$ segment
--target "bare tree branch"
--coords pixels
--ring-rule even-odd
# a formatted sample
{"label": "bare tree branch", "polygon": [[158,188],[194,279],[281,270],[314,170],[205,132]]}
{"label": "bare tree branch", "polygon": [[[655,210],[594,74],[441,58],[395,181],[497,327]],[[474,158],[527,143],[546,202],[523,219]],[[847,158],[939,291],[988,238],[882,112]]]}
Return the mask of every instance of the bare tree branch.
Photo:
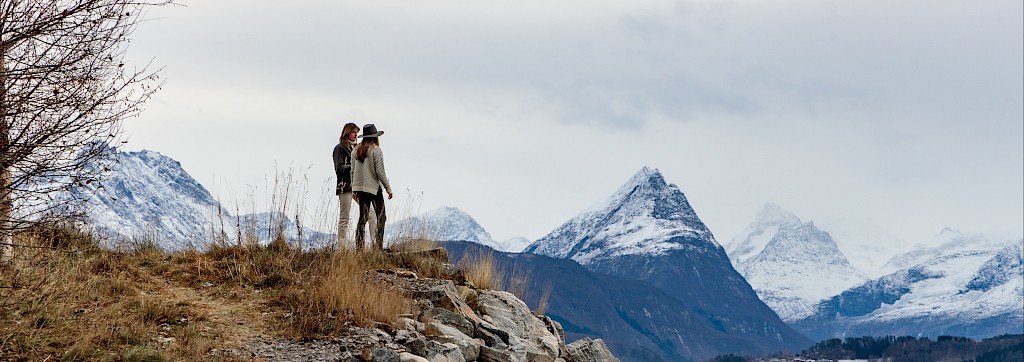
{"label": "bare tree branch", "polygon": [[76,185],[103,181],[104,162],[111,154],[110,144],[120,140],[121,122],[138,115],[143,105],[162,86],[156,73],[147,66],[129,71],[124,61],[131,34],[142,19],[141,15],[147,7],[173,4],[175,0],[132,1],[127,0],[3,0],[0,4],[0,238],[0,245],[11,245],[11,235],[47,215],[73,216],[81,199],[67,192]]}

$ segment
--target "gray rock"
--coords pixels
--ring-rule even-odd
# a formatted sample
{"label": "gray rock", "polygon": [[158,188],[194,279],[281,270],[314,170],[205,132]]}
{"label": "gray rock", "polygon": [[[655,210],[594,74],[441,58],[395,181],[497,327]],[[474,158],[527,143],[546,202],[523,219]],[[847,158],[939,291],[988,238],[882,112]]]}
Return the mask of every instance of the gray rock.
{"label": "gray rock", "polygon": [[446,280],[432,280],[428,283],[425,281],[409,286],[411,290],[413,299],[426,299],[433,307],[440,307],[459,314],[474,324],[479,322],[479,318],[473,310],[466,302],[461,299],[453,282]]}
{"label": "gray rock", "polygon": [[444,308],[435,308],[428,312],[428,314],[432,318],[446,325],[452,326],[458,329],[463,333],[467,335],[473,334],[476,329],[475,324],[463,315]]}
{"label": "gray rock", "polygon": [[589,338],[583,338],[567,345],[568,353],[566,357],[566,361],[571,362],[621,362],[608,349],[607,345],[600,339],[593,340]]}
{"label": "gray rock", "polygon": [[373,349],[371,362],[401,362],[401,359],[398,353],[390,349],[382,348]]}
{"label": "gray rock", "polygon": [[407,352],[401,352],[400,354],[399,352],[400,362],[431,362],[427,359]]}
{"label": "gray rock", "polygon": [[465,362],[466,360],[458,345],[450,342],[441,342],[433,340],[420,339],[408,342],[405,345],[409,352],[419,356],[425,356],[428,360],[436,362],[440,361],[449,362]]}
{"label": "gray rock", "polygon": [[430,328],[438,334],[432,337],[436,341],[446,344],[451,344],[457,347],[460,351],[463,358],[468,361],[476,360],[479,356],[479,349],[484,346],[485,342],[481,339],[470,337],[458,329],[435,321],[431,323]]}
{"label": "gray rock", "polygon": [[[528,361],[543,362],[552,362],[559,357],[561,339],[555,336],[544,322],[533,314],[525,303],[510,293],[502,291],[483,290],[478,293],[478,305],[480,313],[485,316],[489,316],[496,328],[508,333],[507,343],[512,350],[524,352]],[[480,329],[484,329],[484,323]]]}
{"label": "gray rock", "polygon": [[483,362],[528,362],[524,352],[520,352],[518,353],[514,351],[505,349],[497,349],[485,346],[480,349],[478,361]]}

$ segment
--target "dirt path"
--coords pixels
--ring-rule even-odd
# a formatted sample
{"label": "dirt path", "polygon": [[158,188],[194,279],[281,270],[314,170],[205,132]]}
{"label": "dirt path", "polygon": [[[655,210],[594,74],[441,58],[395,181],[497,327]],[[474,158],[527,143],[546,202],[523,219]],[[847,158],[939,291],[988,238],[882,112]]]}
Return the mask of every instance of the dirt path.
{"label": "dirt path", "polygon": [[200,336],[211,339],[220,348],[232,348],[241,346],[255,339],[269,339],[271,334],[267,321],[269,317],[264,299],[259,291],[247,290],[228,290],[212,285],[208,285],[199,289],[181,286],[160,276],[153,276],[159,289],[155,292],[167,301],[175,303],[187,303],[198,318],[190,323],[198,325]]}

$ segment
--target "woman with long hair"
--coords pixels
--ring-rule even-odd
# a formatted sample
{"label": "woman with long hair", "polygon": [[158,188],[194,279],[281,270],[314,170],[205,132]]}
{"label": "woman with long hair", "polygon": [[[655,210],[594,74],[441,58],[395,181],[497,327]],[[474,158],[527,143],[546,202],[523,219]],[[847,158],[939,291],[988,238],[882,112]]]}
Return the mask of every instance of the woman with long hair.
{"label": "woman with long hair", "polygon": [[[352,190],[352,156],[360,130],[356,124],[347,122],[344,126],[337,145],[333,149],[333,159],[337,180],[336,194],[339,198],[340,211],[338,225],[338,247],[340,251],[344,247],[349,237],[350,216],[353,202],[355,197]],[[368,223],[371,230],[376,230],[376,218],[371,216]]]}
{"label": "woman with long hair", "polygon": [[383,250],[383,242],[386,219],[383,192],[387,191],[388,199],[393,199],[393,192],[385,172],[383,156],[380,146],[379,138],[384,132],[378,130],[374,124],[368,124],[363,127],[362,141],[356,148],[352,158],[352,188],[359,206],[359,215],[356,232],[356,248],[358,252],[363,249],[365,236],[364,227],[369,218],[371,207],[376,217],[376,230],[374,230],[374,249]]}

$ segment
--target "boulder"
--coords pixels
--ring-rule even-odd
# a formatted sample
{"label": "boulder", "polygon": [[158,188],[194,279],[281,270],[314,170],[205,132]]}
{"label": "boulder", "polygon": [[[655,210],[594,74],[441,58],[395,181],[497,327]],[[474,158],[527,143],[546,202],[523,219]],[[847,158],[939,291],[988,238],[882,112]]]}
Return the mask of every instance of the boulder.
{"label": "boulder", "polygon": [[432,280],[432,283],[422,283],[409,286],[413,299],[424,299],[430,302],[432,306],[443,308],[461,315],[472,323],[477,323],[479,318],[473,310],[459,295],[455,287],[454,283],[448,280]]}
{"label": "boulder", "polygon": [[[530,361],[543,362],[553,362],[560,354],[560,339],[549,330],[547,325],[533,314],[525,303],[509,292],[501,291],[483,290],[478,292],[478,304],[479,312],[490,320],[495,328],[508,334],[506,342],[511,350],[525,353],[525,357]],[[486,322],[480,325],[483,330]]]}
{"label": "boulder", "polygon": [[609,350],[606,344],[600,339],[583,338],[567,345],[567,350],[566,361],[571,362],[621,362]]}
{"label": "boulder", "polygon": [[479,356],[479,349],[484,346],[485,342],[481,339],[470,337],[457,328],[434,321],[430,323],[429,331],[433,334],[432,338],[436,341],[443,343],[449,343],[457,347],[465,360],[470,361],[476,360]]}

